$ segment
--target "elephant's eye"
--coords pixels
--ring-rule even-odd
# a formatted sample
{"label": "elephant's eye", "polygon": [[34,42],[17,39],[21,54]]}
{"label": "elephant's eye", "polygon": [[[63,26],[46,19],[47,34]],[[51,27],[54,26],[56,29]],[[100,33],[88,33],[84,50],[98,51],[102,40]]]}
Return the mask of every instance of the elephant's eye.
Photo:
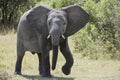
{"label": "elephant's eye", "polygon": [[48,24],[49,24],[50,27],[51,24],[50,20]]}
{"label": "elephant's eye", "polygon": [[67,24],[64,22],[63,25],[64,26]]}

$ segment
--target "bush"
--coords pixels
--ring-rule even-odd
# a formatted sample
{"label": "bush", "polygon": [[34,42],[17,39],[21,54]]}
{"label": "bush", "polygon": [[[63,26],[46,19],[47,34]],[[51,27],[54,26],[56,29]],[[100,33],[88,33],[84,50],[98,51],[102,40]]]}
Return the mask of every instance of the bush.
{"label": "bush", "polygon": [[104,58],[110,58],[108,59],[115,58],[120,59],[120,50],[119,52],[120,46],[120,29],[119,25],[120,17],[120,10],[119,6],[120,4],[119,0],[103,0],[96,2],[92,0],[89,0],[85,2],[83,6],[89,13],[91,15],[89,23],[87,24],[85,28],[84,28],[74,36],[75,47],[75,51],[79,52],[84,56],[85,56],[89,57],[93,59]]}

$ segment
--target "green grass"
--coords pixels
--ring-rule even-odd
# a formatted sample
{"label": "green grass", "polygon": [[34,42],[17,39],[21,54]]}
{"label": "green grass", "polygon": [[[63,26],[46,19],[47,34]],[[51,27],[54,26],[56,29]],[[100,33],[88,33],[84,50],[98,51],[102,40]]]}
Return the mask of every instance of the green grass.
{"label": "green grass", "polygon": [[[61,68],[64,65],[65,61],[60,52],[59,55],[56,69],[53,71],[51,70],[52,75],[54,75],[54,77],[52,78],[43,78],[39,75],[38,74],[38,59],[36,54],[34,55],[33,55],[28,52],[27,51],[25,57],[24,55],[22,70],[23,75],[22,76],[14,75],[14,70],[16,58],[16,34],[9,33],[8,35],[0,35],[0,80],[34,80],[120,80],[120,61],[116,60],[89,60],[85,58],[83,59],[82,60],[80,54],[75,54],[74,52],[73,54],[74,60],[74,64],[72,68],[71,74],[67,76],[62,73]],[[73,42],[71,40],[69,41],[70,45],[70,47],[72,51],[73,52],[73,48],[72,44],[74,44],[70,42]]]}

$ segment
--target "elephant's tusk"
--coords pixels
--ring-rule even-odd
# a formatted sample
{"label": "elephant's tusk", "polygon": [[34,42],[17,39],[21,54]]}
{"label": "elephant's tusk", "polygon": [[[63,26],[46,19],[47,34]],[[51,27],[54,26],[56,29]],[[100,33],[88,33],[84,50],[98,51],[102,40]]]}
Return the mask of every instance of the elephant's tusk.
{"label": "elephant's tusk", "polygon": [[62,35],[62,38],[65,39],[65,37],[66,36]]}
{"label": "elephant's tusk", "polygon": [[48,40],[50,37],[50,33],[47,37]]}

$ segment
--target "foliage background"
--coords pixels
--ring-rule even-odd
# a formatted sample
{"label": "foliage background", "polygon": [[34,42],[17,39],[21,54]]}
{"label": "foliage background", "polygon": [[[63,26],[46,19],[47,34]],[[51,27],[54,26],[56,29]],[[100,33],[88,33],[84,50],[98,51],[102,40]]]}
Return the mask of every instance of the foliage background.
{"label": "foliage background", "polygon": [[20,17],[24,12],[28,10],[34,6],[42,4],[53,8],[60,9],[61,7],[65,7],[65,6],[77,4],[81,6],[83,8],[90,14],[90,18],[89,22],[86,26],[73,36],[71,38],[73,39],[74,43],[74,51],[77,53],[81,54],[82,57],[86,57],[90,59],[98,59],[102,58],[109,59],[120,59],[120,1],[118,0],[0,0],[0,33],[3,34],[8,33],[10,29],[11,30],[16,30],[18,22]]}

